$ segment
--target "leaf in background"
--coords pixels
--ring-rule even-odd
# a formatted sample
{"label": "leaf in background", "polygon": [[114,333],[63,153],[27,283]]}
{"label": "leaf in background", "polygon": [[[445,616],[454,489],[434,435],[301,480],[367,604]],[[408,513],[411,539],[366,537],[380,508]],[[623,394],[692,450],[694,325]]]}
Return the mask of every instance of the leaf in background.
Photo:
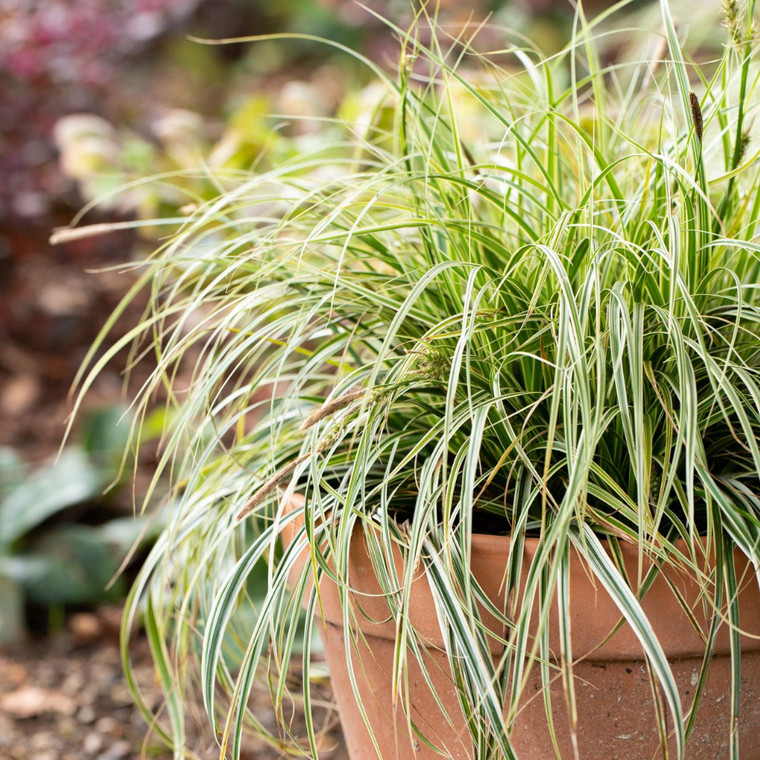
{"label": "leaf in background", "polygon": [[119,568],[120,556],[103,539],[98,528],[79,525],[71,525],[48,533],[34,542],[29,553],[25,555],[26,559],[39,561],[41,568],[34,576],[25,580],[24,586],[27,597],[39,604],[48,605],[79,604],[106,601],[122,596],[124,591],[123,578],[119,578],[110,588],[106,588]]}
{"label": "leaf in background", "polygon": [[271,145],[281,137],[270,125],[272,107],[268,98],[262,95],[257,95],[242,102],[232,113],[222,136],[210,152],[209,159],[210,165],[215,168],[240,169],[250,165],[267,145]]}
{"label": "leaf in background", "polygon": [[4,556],[0,555],[0,581],[6,579],[20,585],[26,582],[35,580],[41,578],[46,571],[47,563],[46,558],[26,555]]}
{"label": "leaf in background", "polygon": [[0,505],[0,547],[8,546],[53,515],[67,508],[99,496],[106,484],[102,471],[89,461],[85,453],[77,449],[67,449],[62,452],[57,462],[34,473],[10,492]]}
{"label": "leaf in background", "polygon": [[20,585],[13,576],[6,574],[0,557],[0,645],[8,646],[17,643],[23,639],[25,629],[23,617],[23,600]]}
{"label": "leaf in background", "polygon": [[143,443],[154,440],[159,440],[166,430],[171,424],[175,413],[164,406],[160,406],[153,410],[141,421],[140,432],[140,441]]}
{"label": "leaf in background", "polygon": [[162,517],[162,512],[148,517],[123,517],[114,519],[96,528],[100,540],[105,544],[116,550],[121,557],[136,544],[143,545],[147,542],[153,543],[164,526],[165,521]]}
{"label": "leaf in background", "polygon": [[131,421],[129,416],[125,416],[125,409],[118,405],[103,408],[90,413],[86,418],[81,436],[82,446],[87,453],[96,456],[101,463],[118,467],[124,451],[128,448],[130,437],[130,427]]}
{"label": "leaf in background", "polygon": [[15,451],[7,446],[0,448],[0,500],[2,500],[18,486],[23,482],[26,476],[26,469],[24,463]]}

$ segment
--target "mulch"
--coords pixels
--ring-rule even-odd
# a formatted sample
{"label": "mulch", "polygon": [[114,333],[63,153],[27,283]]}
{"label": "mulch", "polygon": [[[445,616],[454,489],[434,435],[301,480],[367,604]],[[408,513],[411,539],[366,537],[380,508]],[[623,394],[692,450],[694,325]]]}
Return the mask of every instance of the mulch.
{"label": "mulch", "polygon": [[[0,656],[0,757],[9,760],[136,760],[143,757],[168,758],[172,756],[151,735],[145,722],[135,706],[122,674],[118,645],[111,632],[106,636],[67,632],[31,641]],[[160,700],[146,643],[142,640],[135,648],[135,672],[141,683]],[[205,745],[197,753],[200,760],[220,756]],[[98,619],[94,615],[80,616],[79,620]],[[90,630],[103,627],[89,625]]]}
{"label": "mulch", "polygon": [[[145,758],[168,760],[173,756],[153,733],[135,705],[122,673],[118,641],[119,607],[107,607],[96,612],[73,614],[64,630],[55,635],[33,640],[0,654],[0,759],[9,760],[138,760]],[[198,700],[186,705],[187,756],[200,760],[215,760],[221,756]],[[130,647],[134,674],[144,698],[153,711],[160,714],[164,698],[157,681],[147,641],[139,636]],[[324,760],[348,760],[334,715],[328,715],[329,729],[322,738],[324,749],[319,755]],[[278,760],[286,755],[261,741],[249,738],[241,760]],[[269,692],[262,686],[256,686],[251,698],[252,709],[268,723],[266,711],[271,712]],[[320,698],[330,700],[329,687],[324,684]],[[300,723],[302,716],[295,715],[295,724]]]}

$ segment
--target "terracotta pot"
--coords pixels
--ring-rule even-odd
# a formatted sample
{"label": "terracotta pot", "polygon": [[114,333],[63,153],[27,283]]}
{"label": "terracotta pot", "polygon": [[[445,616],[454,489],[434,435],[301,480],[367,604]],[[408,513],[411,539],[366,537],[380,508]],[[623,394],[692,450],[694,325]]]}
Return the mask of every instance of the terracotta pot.
{"label": "terracotta pot", "polygon": [[[413,657],[409,658],[408,685],[412,720],[427,739],[441,750],[441,755],[411,736],[402,704],[393,705],[391,687],[395,627],[373,571],[363,534],[353,536],[349,565],[351,596],[361,634],[352,631],[348,651],[338,588],[326,578],[320,584],[323,618],[322,634],[334,692],[351,760],[378,760],[351,687],[347,663],[350,658],[364,706],[384,760],[470,760],[474,755],[456,694],[438,626],[432,595],[423,574],[416,579],[412,590],[411,621],[427,645],[424,654],[432,684],[450,719],[446,719]],[[599,583],[594,583],[583,560],[577,554],[571,558],[570,616],[573,652],[578,722],[578,757],[582,760],[651,760],[662,757],[651,686],[642,649],[632,629],[626,623],[607,640],[620,619],[620,612]],[[708,631],[708,612],[703,607],[697,582],[687,574],[669,568],[667,580],[659,575],[641,603],[668,657],[679,688],[685,716],[691,706],[705,648],[701,634]],[[760,760],[760,629],[760,590],[745,558],[737,553],[737,575],[743,579],[740,594],[742,645],[739,733],[741,759]],[[731,669],[728,625],[722,625],[686,754],[687,760],[729,760]],[[533,669],[510,740],[519,760],[555,760],[556,756],[547,723],[538,668]],[[505,608],[502,584],[509,543],[507,538],[475,534],[472,540],[472,573],[497,607]],[[551,686],[554,725],[562,758],[574,758],[561,681],[557,679]],[[635,547],[622,550],[629,577],[636,578],[638,557]],[[676,599],[673,588],[686,600],[701,632],[697,632]],[[556,615],[549,623],[553,651],[559,651]],[[523,563],[526,571],[537,542],[528,540]],[[503,651],[496,638],[491,651],[496,659]],[[490,629],[502,635],[492,618]],[[290,541],[294,530],[288,530],[285,539]]]}

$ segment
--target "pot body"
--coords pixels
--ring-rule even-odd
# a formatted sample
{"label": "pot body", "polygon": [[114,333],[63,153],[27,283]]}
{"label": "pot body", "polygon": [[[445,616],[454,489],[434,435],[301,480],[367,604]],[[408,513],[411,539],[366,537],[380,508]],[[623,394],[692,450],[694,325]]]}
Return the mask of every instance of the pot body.
{"label": "pot body", "polygon": [[[408,659],[405,708],[403,699],[394,704],[391,686],[396,631],[386,602],[381,595],[363,535],[357,533],[352,540],[349,568],[350,600],[355,609],[357,630],[344,631],[341,596],[333,581],[321,580],[322,632],[334,692],[351,760],[472,760],[474,754],[439,631],[432,595],[423,574],[414,582],[410,606],[412,623],[425,646],[426,677],[412,655]],[[602,587],[593,581],[586,565],[577,554],[571,558],[570,609],[577,715],[577,760],[664,760],[651,683],[642,649],[632,629],[626,623],[610,636],[620,621],[620,612]],[[670,662],[679,689],[684,715],[690,711],[705,650],[703,635],[708,631],[708,616],[696,580],[685,573],[667,569],[667,579],[659,575],[641,603]],[[556,747],[547,720],[540,669],[533,667],[509,740],[519,760],[550,760],[574,758],[573,741],[560,677],[551,682],[550,690]],[[738,731],[741,760],[760,760],[760,625],[760,590],[745,558],[736,555],[737,575],[741,578],[740,607],[742,636],[741,689]],[[731,667],[728,625],[720,628],[709,673],[686,750],[686,760],[729,760],[731,698]],[[472,573],[497,607],[506,609],[502,584],[509,550],[509,538],[472,536]],[[633,548],[623,552],[628,577],[637,578],[639,553]],[[557,620],[550,618],[550,647],[559,652]],[[523,562],[526,571],[537,542],[528,541]],[[358,704],[367,714],[378,747],[373,744]],[[409,730],[409,718],[437,751]],[[358,703],[349,678],[349,662],[361,696]],[[484,621],[499,638],[506,633],[484,615]],[[692,620],[685,614],[673,590],[691,607]],[[492,651],[495,660],[504,650],[495,636]],[[671,736],[669,750],[676,750]]]}

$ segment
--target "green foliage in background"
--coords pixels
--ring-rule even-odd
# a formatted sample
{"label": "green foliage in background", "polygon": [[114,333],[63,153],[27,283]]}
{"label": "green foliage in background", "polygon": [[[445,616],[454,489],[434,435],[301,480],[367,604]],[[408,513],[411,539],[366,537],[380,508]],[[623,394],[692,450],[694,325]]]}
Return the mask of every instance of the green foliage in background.
{"label": "green foliage in background", "polygon": [[126,592],[126,582],[119,574],[121,564],[130,549],[148,546],[161,526],[159,520],[135,519],[129,516],[101,519],[90,525],[81,523],[82,512],[89,506],[106,503],[106,492],[113,494],[116,487],[123,482],[123,456],[129,437],[129,419],[123,419],[124,410],[113,407],[88,414],[83,426],[80,444],[67,447],[54,459],[31,472],[10,448],[0,449],[0,576],[3,602],[0,606],[0,639],[15,639],[23,633],[21,602],[26,599],[40,606],[55,608],[67,605],[91,605],[123,598]]}

